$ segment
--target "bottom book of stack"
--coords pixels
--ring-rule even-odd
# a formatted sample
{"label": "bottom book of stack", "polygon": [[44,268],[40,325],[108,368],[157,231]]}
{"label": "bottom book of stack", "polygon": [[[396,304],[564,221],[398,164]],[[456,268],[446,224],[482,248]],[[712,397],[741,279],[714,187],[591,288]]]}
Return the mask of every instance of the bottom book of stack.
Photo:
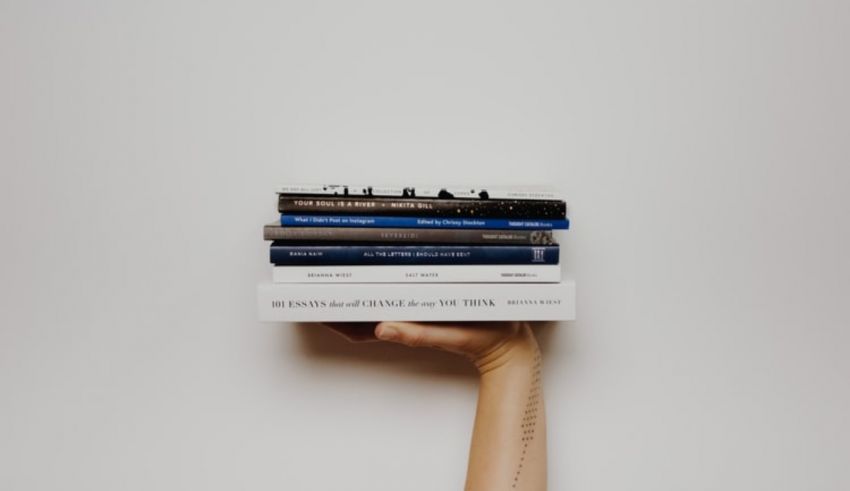
{"label": "bottom book of stack", "polygon": [[571,280],[564,280],[558,283],[424,283],[412,284],[374,283],[320,283],[310,284],[288,283],[263,283],[258,286],[259,320],[265,321],[324,322],[405,320],[410,321],[558,321],[575,319],[575,283]]}

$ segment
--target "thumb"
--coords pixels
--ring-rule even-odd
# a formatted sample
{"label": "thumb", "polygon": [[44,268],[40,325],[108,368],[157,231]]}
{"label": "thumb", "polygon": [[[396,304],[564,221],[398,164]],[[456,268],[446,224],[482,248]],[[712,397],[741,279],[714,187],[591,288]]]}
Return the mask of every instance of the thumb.
{"label": "thumb", "polygon": [[455,352],[462,352],[468,340],[468,335],[463,328],[454,326],[443,326],[435,324],[427,324],[412,322],[393,321],[379,323],[375,329],[375,336],[381,340],[402,344],[413,347],[433,347]]}

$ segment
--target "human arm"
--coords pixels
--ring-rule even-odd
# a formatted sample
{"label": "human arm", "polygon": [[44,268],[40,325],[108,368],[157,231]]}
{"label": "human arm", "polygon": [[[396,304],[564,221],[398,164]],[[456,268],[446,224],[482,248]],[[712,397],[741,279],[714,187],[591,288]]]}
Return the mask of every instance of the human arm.
{"label": "human arm", "polygon": [[[508,322],[498,323],[433,324],[401,322],[382,322],[373,329],[376,339],[417,347],[430,347],[461,354],[474,362],[480,377],[480,388],[470,450],[466,486],[466,491],[528,490],[537,491],[546,490],[546,437],[545,416],[541,386],[541,357],[534,335],[527,323]],[[336,329],[351,338],[365,339],[361,329]]]}

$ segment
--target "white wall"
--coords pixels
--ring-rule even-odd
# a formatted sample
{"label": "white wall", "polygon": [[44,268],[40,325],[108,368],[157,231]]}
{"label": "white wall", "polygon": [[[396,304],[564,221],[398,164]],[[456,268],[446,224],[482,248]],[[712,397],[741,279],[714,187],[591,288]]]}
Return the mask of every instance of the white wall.
{"label": "white wall", "polygon": [[78,2],[0,1],[0,218],[0,487],[4,490],[234,490],[432,490],[461,488],[474,407],[475,378],[464,363],[449,356],[386,346],[351,346],[314,326],[266,325],[255,322],[254,284],[270,275],[260,225],[274,218],[274,185],[288,181],[552,183],[566,190],[574,226],[564,241],[565,268],[579,283],[579,321],[544,329],[552,490],[844,490],[850,488],[850,359],[848,187],[850,180],[850,7],[843,1],[565,2],[200,2]]}

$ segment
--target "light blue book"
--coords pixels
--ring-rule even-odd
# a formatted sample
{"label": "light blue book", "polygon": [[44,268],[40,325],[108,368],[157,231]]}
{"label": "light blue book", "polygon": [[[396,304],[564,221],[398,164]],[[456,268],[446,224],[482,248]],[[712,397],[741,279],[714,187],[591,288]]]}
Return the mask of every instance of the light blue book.
{"label": "light blue book", "polygon": [[569,219],[531,219],[527,220],[519,219],[478,218],[430,217],[361,216],[341,215],[305,215],[281,214],[281,225],[293,227],[301,226],[322,227],[362,227],[385,228],[448,228],[471,229],[529,229],[536,230],[569,229]]}

